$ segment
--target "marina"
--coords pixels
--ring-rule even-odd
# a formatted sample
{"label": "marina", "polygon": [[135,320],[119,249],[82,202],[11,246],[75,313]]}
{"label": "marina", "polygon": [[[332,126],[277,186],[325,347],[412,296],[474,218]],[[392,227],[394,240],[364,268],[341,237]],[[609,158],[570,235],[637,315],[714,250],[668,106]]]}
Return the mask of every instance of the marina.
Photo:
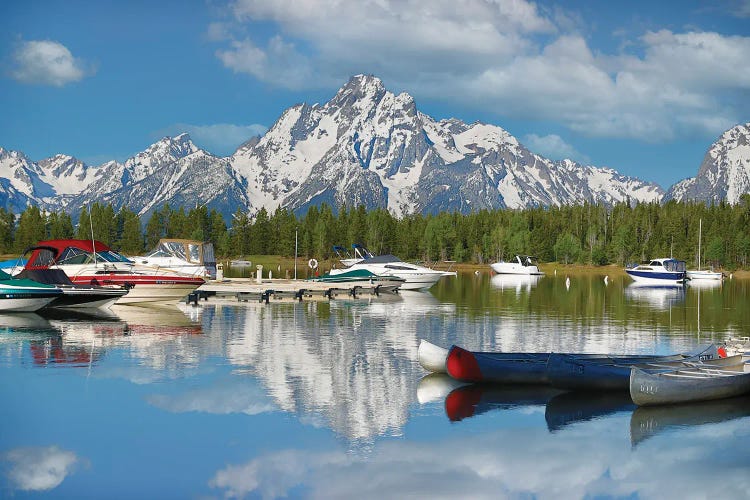
{"label": "marina", "polygon": [[[463,487],[511,491],[513,496],[555,496],[569,466],[581,471],[565,496],[582,497],[594,491],[611,496],[652,496],[652,492],[687,487],[698,496],[714,491],[711,480],[719,475],[731,484],[723,498],[743,498],[750,430],[750,399],[743,396],[690,405],[637,407],[626,393],[567,392],[550,386],[468,384],[424,369],[420,363],[420,339],[437,346],[461,345],[472,351],[518,353],[608,353],[639,357],[689,352],[699,346],[743,337],[750,323],[738,304],[750,291],[748,281],[735,279],[713,288],[685,286],[683,295],[664,304],[624,293],[632,284],[626,276],[576,275],[568,289],[563,273],[551,274],[522,289],[493,287],[488,274],[465,273],[440,282],[427,292],[403,291],[393,294],[340,294],[333,300],[238,301],[231,283],[223,284],[227,295],[157,307],[119,306],[96,312],[58,310],[0,314],[0,416],[15,431],[0,433],[0,455],[5,466],[0,485],[18,497],[71,498],[85,488],[98,496],[114,488],[124,497],[146,489],[161,496],[300,497],[354,495],[361,483],[341,477],[342,469],[380,483],[394,481],[393,492],[403,492],[402,473],[409,475],[424,495],[440,497],[444,490],[429,479],[435,470],[458,477],[467,466],[472,470],[492,462],[494,472],[490,477],[466,479]],[[281,288],[280,283],[240,279],[243,290]],[[552,471],[529,483],[520,470],[533,465]],[[45,483],[34,473],[51,460],[61,465]],[[606,480],[607,469],[619,471],[618,482]],[[655,475],[649,466],[656,460],[664,464]],[[290,477],[287,463],[301,464]]]}

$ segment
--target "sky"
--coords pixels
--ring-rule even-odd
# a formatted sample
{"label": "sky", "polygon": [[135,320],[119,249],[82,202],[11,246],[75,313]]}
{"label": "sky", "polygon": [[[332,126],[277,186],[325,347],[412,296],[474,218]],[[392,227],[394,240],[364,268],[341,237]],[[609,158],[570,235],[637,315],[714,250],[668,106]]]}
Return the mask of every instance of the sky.
{"label": "sky", "polygon": [[123,161],[165,136],[188,132],[197,145],[217,155],[228,155],[244,141],[269,129],[287,107],[301,102],[324,103],[354,74],[374,74],[393,92],[413,95],[419,110],[437,119],[453,118],[499,125],[533,151],[554,160],[566,158],[655,182],[665,188],[680,180],[695,175],[708,148],[725,130],[750,120],[750,0],[691,1],[509,0],[278,0],[50,1],[5,0],[0,6],[0,147],[20,151],[36,161],[62,152],[94,165],[113,159]]}

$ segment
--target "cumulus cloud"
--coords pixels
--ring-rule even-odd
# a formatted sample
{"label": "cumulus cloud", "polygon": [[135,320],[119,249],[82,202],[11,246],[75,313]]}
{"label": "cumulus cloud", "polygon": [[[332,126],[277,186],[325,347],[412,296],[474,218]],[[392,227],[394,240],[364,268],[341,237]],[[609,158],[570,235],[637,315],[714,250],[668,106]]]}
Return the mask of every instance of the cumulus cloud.
{"label": "cumulus cloud", "polygon": [[200,388],[177,395],[153,395],[148,398],[149,403],[156,407],[175,413],[192,412],[200,412],[214,414],[229,414],[240,413],[248,415],[255,415],[276,410],[276,408],[269,399],[264,390],[256,386],[249,386],[247,379],[240,379],[236,378],[222,380],[209,387]]}
{"label": "cumulus cloud", "polygon": [[[422,443],[389,442],[377,446],[366,456],[339,451],[323,451],[285,450],[260,456],[244,464],[230,465],[218,471],[208,485],[222,491],[226,497],[258,496],[264,498],[280,498],[302,490],[309,498],[400,498],[404,497],[449,498],[465,497],[468,491],[472,498],[536,497],[541,498],[627,497],[660,498],[667,491],[676,498],[710,496],[715,493],[717,476],[721,477],[722,497],[742,498],[750,487],[750,480],[743,462],[746,452],[737,448],[738,439],[748,438],[747,419],[740,419],[717,426],[708,425],[690,428],[690,439],[668,439],[668,444],[657,440],[648,441],[632,449],[627,435],[628,417],[619,416],[574,426],[550,435],[533,428],[517,427],[456,438],[435,439]],[[602,435],[611,436],[606,441],[595,438]],[[570,459],[571,450],[576,450],[575,459]]]}
{"label": "cumulus cloud", "polygon": [[535,134],[529,134],[524,137],[524,142],[533,152],[554,160],[571,159],[582,164],[590,164],[590,159],[576,150],[573,146],[564,141],[559,135],[553,134],[542,136]]}
{"label": "cumulus cloud", "polygon": [[245,125],[227,124],[195,125],[182,123],[178,123],[153,133],[152,137],[175,136],[186,131],[197,145],[217,155],[228,155],[232,153],[243,143],[255,136],[262,135],[268,130],[266,126],[258,124]]}
{"label": "cumulus cloud", "polygon": [[13,78],[22,83],[57,86],[59,87],[78,81],[95,72],[93,68],[80,59],[74,57],[68,48],[57,41],[43,40],[27,41],[20,44],[13,55],[14,66],[10,73]]}
{"label": "cumulus cloud", "polygon": [[695,135],[714,136],[746,118],[750,105],[746,97],[750,87],[750,70],[742,56],[750,52],[750,37],[698,31],[683,33],[661,30],[644,33],[640,37],[621,41],[619,52],[606,54],[592,48],[581,33],[586,21],[578,14],[557,8],[541,10],[526,0],[464,0],[458,9],[453,1],[441,0],[431,2],[380,0],[361,3],[326,0],[286,0],[278,2],[239,0],[230,5],[235,24],[261,21],[275,23],[279,32],[266,42],[248,36],[230,39],[216,54],[228,68],[286,88],[328,87],[342,83],[353,73],[371,73],[380,76],[389,87],[406,90],[417,97],[449,100],[509,117],[558,122],[572,130],[589,136],[631,138],[654,142]]}
{"label": "cumulus cloud", "polygon": [[75,453],[61,449],[55,446],[40,448],[19,448],[11,450],[2,455],[2,459],[10,463],[10,468],[8,472],[8,478],[15,489],[26,491],[41,491],[50,490],[60,485],[63,481],[75,468],[80,461]]}

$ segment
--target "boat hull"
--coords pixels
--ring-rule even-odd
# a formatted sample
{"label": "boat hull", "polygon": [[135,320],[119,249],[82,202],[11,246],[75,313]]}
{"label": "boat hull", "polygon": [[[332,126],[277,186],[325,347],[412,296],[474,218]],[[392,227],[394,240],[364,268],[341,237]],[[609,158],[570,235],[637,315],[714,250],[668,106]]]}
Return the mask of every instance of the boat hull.
{"label": "boat hull", "polygon": [[714,280],[719,281],[723,279],[723,274],[719,272],[705,271],[697,271],[687,271],[687,278],[691,280]]}
{"label": "boat hull", "polygon": [[121,298],[128,293],[128,289],[114,288],[108,289],[104,287],[98,289],[82,287],[61,287],[63,294],[52,302],[48,307],[63,308],[108,308]]}
{"label": "boat hull", "polygon": [[544,272],[539,271],[538,267],[533,265],[525,266],[515,263],[498,262],[490,264],[490,266],[493,271],[498,274],[525,275],[544,275]]}
{"label": "boat hull", "polygon": [[634,366],[654,368],[658,366],[665,367],[689,367],[691,363],[731,370],[743,370],[742,355],[720,358],[714,345],[705,354],[688,357],[681,355],[672,355],[659,358],[623,358],[619,359],[579,358],[573,355],[555,354],[550,355],[547,368],[550,384],[560,389],[584,391],[628,391],[631,370]]}
{"label": "boat hull", "polygon": [[712,400],[732,397],[750,393],[750,372],[732,372],[721,370],[678,370],[667,372],[651,372],[637,368],[633,368],[630,375],[629,384],[630,395],[635,404],[641,406],[660,405]]}
{"label": "boat hull", "polygon": [[636,282],[645,284],[662,285],[680,285],[684,283],[685,277],[685,273],[679,272],[656,272],[640,271],[632,269],[625,269],[626,273]]}
{"label": "boat hull", "polygon": [[6,297],[4,293],[0,292],[0,311],[7,312],[34,312],[46,306],[55,299],[58,295],[50,296],[41,296],[37,295],[29,297]]}
{"label": "boat hull", "polygon": [[142,283],[132,287],[127,294],[116,301],[116,304],[135,304],[158,303],[176,303],[180,301],[193,291],[200,285],[191,284],[177,283],[168,284],[164,283],[154,284]]}

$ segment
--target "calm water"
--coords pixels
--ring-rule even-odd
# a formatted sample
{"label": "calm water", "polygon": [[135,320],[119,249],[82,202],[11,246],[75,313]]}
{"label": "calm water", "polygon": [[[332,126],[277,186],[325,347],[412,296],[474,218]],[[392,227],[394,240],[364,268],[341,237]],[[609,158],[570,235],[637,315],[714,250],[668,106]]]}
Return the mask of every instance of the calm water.
{"label": "calm water", "polygon": [[564,276],[547,276],[535,282],[482,275],[445,279],[428,293],[324,302],[258,304],[216,300],[161,310],[122,307],[98,318],[64,315],[0,314],[0,496],[68,498],[404,498],[534,498],[747,498],[750,490],[750,398],[679,407],[636,409],[624,395],[587,396],[523,387],[458,387],[442,377],[427,376],[416,361],[420,337],[444,346],[455,342],[471,349],[643,353],[683,351],[711,341],[750,334],[750,281],[731,280],[716,288],[658,289],[634,288],[625,277],[604,281],[604,275],[572,278],[568,289]]}

